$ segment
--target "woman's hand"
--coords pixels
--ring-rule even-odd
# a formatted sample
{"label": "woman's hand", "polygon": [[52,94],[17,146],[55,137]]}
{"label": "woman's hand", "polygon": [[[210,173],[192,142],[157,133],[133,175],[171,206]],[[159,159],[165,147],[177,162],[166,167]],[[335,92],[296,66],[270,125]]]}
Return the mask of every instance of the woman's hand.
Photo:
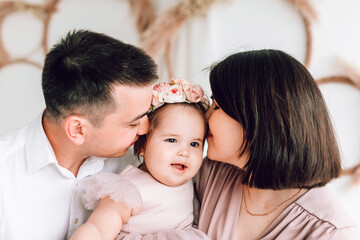
{"label": "woman's hand", "polygon": [[351,168],[342,170],[341,175],[352,175],[353,177],[352,185],[359,185],[360,183],[360,164],[357,165]]}
{"label": "woman's hand", "polygon": [[353,184],[355,185],[359,185],[360,183],[360,165],[358,165],[354,173]]}

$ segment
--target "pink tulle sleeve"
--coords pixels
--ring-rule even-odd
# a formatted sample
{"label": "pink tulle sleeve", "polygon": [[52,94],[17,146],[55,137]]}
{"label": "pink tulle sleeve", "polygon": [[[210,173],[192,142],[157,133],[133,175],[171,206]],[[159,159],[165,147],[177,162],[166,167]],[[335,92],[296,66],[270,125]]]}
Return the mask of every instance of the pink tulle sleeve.
{"label": "pink tulle sleeve", "polygon": [[138,233],[134,232],[127,234],[120,233],[120,235],[115,239],[118,240],[166,240],[170,239],[183,240],[211,240],[211,238],[209,237],[203,232],[197,229],[190,227],[192,228],[182,229],[172,229],[159,231],[155,233],[150,234],[142,235]]}
{"label": "pink tulle sleeve", "polygon": [[134,207],[141,203],[142,199],[140,194],[136,186],[132,183],[123,177],[117,174],[103,172],[105,173],[98,173],[89,177],[88,177],[81,181],[81,187],[83,190],[82,198],[85,208],[90,210],[94,210],[98,204],[98,200],[107,196],[108,196],[116,202],[125,201],[129,207],[133,208]]}

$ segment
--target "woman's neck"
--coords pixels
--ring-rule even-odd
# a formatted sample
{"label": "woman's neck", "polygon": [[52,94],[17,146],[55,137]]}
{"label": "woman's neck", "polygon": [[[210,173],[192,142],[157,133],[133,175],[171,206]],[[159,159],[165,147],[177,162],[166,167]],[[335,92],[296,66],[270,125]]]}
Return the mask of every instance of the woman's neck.
{"label": "woman's neck", "polygon": [[243,195],[246,206],[248,212],[260,215],[265,215],[270,214],[269,212],[275,211],[279,208],[284,209],[306,192],[305,189],[294,188],[281,190],[261,189],[248,187],[247,185],[244,185],[244,191]]}
{"label": "woman's neck", "polygon": [[259,239],[264,234],[275,219],[292,203],[306,192],[306,189],[297,189],[275,190],[253,188],[249,188],[248,186],[244,185],[243,197],[237,223],[233,235],[233,240],[254,239]]}

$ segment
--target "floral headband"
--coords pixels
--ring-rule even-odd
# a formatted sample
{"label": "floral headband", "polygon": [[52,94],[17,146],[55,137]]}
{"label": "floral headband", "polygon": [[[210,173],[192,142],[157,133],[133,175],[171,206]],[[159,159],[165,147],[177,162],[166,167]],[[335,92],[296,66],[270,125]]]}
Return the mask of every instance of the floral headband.
{"label": "floral headband", "polygon": [[205,98],[203,89],[198,85],[194,85],[184,80],[180,79],[173,78],[170,83],[166,82],[156,84],[153,86],[152,97],[152,103],[150,108],[150,112],[153,111],[161,106],[166,103],[179,103],[184,102],[188,103],[207,102],[206,98]]}

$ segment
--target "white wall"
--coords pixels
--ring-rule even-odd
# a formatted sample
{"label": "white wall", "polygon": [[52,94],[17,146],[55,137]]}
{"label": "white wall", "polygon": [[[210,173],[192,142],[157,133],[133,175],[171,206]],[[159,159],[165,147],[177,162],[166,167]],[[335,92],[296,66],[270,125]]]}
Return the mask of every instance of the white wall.
{"label": "white wall", "polygon": [[[172,53],[173,68],[176,76],[201,84],[209,95],[208,73],[203,69],[233,52],[263,48],[274,48],[284,50],[304,63],[306,48],[306,35],[304,23],[297,9],[288,0],[222,0],[213,5],[206,16],[197,17],[187,22],[174,38]],[[313,44],[312,58],[309,70],[316,79],[329,76],[346,74],[336,61],[339,57],[348,61],[360,70],[360,14],[360,0],[309,0],[317,12],[318,20],[312,20]],[[61,0],[50,22],[48,37],[48,46],[52,45],[69,30],[76,28],[90,29],[108,34],[125,42],[140,46],[139,36],[135,28],[134,19],[127,0]],[[40,84],[41,76],[41,69],[28,64],[11,64],[0,69],[0,134],[19,127],[32,120],[44,107]],[[344,167],[350,167],[360,163],[360,90],[343,84],[327,84],[320,86],[329,108],[336,130],[342,153]],[[13,57],[26,57],[42,66],[44,55],[41,47],[43,24],[31,11],[20,11],[6,17],[1,28],[1,39],[6,50]],[[349,213],[360,223],[360,207],[355,203],[360,201],[360,186],[350,187],[351,177],[344,177],[333,182],[330,186]],[[153,0],[152,2],[158,15],[177,4],[179,0]],[[158,60],[161,81],[165,81],[168,77],[163,57]],[[43,0],[27,0],[28,3],[43,4]]]}

